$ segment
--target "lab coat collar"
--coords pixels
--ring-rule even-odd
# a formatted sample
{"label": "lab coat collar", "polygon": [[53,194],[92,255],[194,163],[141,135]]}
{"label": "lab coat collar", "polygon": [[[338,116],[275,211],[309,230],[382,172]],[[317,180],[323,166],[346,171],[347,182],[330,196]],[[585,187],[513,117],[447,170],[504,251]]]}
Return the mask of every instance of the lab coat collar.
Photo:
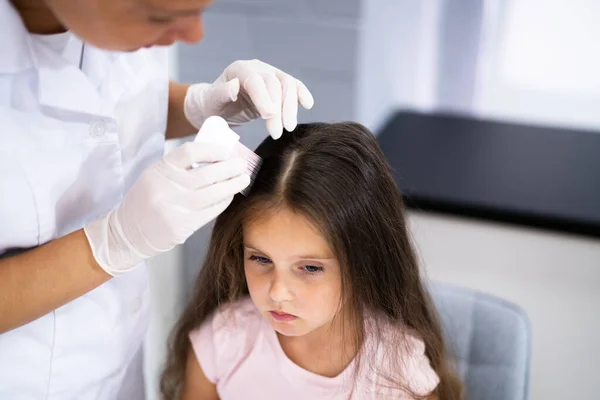
{"label": "lab coat collar", "polygon": [[[72,111],[106,116],[110,115],[106,102],[103,102],[98,90],[79,68],[74,64],[68,62],[59,55],[49,53],[41,58],[32,51],[31,37],[20,16],[9,0],[0,0],[0,37],[7,39],[2,46],[2,57],[0,57],[0,74],[5,73],[12,74],[33,68],[37,69],[38,79],[38,100],[40,105]],[[122,53],[116,52],[108,52],[86,45],[86,59],[95,63],[94,68],[104,70],[107,74],[122,64]],[[81,48],[81,41],[73,36],[64,51],[69,52],[79,52]]]}
{"label": "lab coat collar", "polygon": [[33,63],[30,47],[28,32],[19,14],[9,0],[0,0],[0,35],[3,39],[2,50],[2,57],[0,57],[0,73],[16,73],[32,67]]}
{"label": "lab coat collar", "polygon": [[[122,94],[135,80],[135,72],[130,70],[126,60],[121,53],[111,53],[86,45],[84,62],[91,63],[90,68],[95,68],[97,74],[104,74],[99,78],[102,82],[98,88],[76,64],[70,63],[57,56],[52,62],[45,59],[38,68],[38,102],[45,106],[78,112],[108,117],[112,116],[112,111],[114,104]],[[110,95],[106,98],[106,89],[102,87],[107,81],[110,86]],[[116,78],[119,83],[118,85],[110,85]],[[107,75],[112,75],[111,79],[106,80]],[[61,64],[54,66],[54,62]]]}
{"label": "lab coat collar", "polygon": [[99,114],[102,109],[100,98],[97,91],[81,71],[75,66],[60,60],[60,56],[50,57],[45,57],[42,63],[33,52],[32,48],[31,37],[18,12],[8,0],[0,0],[0,35],[4,40],[2,52],[0,59],[0,73],[14,74],[32,68],[37,69],[38,77],[38,100],[40,105],[72,111]]}
{"label": "lab coat collar", "polygon": [[40,104],[45,106],[82,113],[109,116],[103,108],[103,102],[97,90],[82,72],[75,65],[67,64],[62,68],[58,69],[45,67],[39,68],[38,73],[39,84],[38,87],[38,100]]}

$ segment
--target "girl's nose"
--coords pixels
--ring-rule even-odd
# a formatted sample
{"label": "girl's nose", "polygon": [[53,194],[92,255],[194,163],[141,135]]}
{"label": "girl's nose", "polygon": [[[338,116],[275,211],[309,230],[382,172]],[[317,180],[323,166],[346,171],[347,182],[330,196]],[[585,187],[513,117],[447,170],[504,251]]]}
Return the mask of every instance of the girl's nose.
{"label": "girl's nose", "polygon": [[291,301],[293,298],[293,293],[285,283],[279,278],[275,277],[272,282],[270,287],[269,294],[270,299],[274,302],[278,303],[286,301]]}

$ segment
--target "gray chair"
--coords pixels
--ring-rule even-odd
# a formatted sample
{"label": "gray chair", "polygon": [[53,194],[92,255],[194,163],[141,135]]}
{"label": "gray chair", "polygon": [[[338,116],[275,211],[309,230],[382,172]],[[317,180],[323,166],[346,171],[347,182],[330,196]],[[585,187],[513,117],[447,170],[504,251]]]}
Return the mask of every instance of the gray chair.
{"label": "gray chair", "polygon": [[531,347],[531,332],[528,317],[520,307],[505,300],[473,290],[437,283],[432,283],[430,290],[441,317],[445,335],[459,373],[465,386],[465,400],[527,400],[528,389]]}

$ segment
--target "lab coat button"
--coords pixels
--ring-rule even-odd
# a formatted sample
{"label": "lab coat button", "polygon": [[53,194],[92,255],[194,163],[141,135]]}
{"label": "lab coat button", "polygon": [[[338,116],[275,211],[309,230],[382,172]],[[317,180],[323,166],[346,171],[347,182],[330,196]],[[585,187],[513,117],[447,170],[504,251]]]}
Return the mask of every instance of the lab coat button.
{"label": "lab coat button", "polygon": [[95,121],[91,123],[90,128],[90,136],[93,138],[98,138],[104,135],[107,129],[106,124],[102,121],[98,120],[100,121]]}

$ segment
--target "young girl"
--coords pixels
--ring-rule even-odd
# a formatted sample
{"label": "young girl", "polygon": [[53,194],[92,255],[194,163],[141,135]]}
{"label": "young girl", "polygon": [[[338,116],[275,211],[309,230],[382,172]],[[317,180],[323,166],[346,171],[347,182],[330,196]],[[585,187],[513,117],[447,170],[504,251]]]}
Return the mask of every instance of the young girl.
{"label": "young girl", "polygon": [[296,130],[277,140],[266,139],[255,152],[264,160],[248,197],[238,195],[228,209],[217,218],[207,256],[197,282],[195,292],[174,333],[167,367],[162,377],[161,388],[165,399],[239,399],[260,400],[283,399],[461,399],[461,386],[449,366],[438,317],[421,279],[418,265],[407,230],[402,199],[383,154],[371,132],[357,123],[300,124]]}

